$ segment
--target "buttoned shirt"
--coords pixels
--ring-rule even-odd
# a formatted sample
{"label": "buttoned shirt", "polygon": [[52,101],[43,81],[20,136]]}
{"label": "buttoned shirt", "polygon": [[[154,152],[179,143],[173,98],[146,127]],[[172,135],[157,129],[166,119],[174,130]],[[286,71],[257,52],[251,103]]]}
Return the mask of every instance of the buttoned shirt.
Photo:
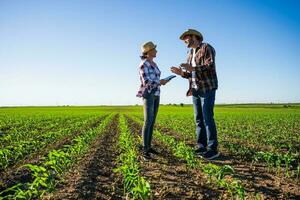
{"label": "buttoned shirt", "polygon": [[139,68],[139,73],[140,81],[141,83],[138,91],[136,96],[139,97],[143,97],[147,94],[145,93],[151,93],[153,90],[155,96],[159,96],[160,94],[160,77],[161,73],[158,67],[155,62],[151,62],[145,59],[140,63]]}
{"label": "buttoned shirt", "polygon": [[[187,92],[187,96],[192,96],[193,81],[197,86],[196,90],[200,91],[200,93],[204,94],[209,91],[218,88],[218,82],[216,70],[215,59],[215,52],[214,48],[210,45],[206,43],[200,43],[196,49],[195,50],[195,54],[194,59],[196,66],[194,66],[194,72],[182,71],[181,75],[184,79],[185,78],[189,79],[189,88]],[[192,65],[193,51],[192,49],[188,55],[187,63],[191,65]],[[194,81],[192,80],[193,76],[192,73],[195,73]]]}

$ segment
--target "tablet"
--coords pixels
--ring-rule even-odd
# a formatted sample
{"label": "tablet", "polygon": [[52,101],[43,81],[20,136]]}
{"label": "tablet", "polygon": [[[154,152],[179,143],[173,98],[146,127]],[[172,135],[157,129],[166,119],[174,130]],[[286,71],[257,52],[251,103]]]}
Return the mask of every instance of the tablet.
{"label": "tablet", "polygon": [[173,75],[171,75],[165,78],[164,79],[164,80],[169,81],[177,76]]}

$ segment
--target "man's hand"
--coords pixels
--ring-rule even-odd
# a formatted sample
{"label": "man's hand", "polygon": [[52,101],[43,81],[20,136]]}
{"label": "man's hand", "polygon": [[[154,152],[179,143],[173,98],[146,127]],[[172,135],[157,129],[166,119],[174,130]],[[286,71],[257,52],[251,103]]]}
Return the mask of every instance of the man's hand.
{"label": "man's hand", "polygon": [[182,70],[178,67],[174,67],[174,66],[170,68],[172,73],[174,73],[178,75],[181,75]]}
{"label": "man's hand", "polygon": [[160,82],[161,85],[165,85],[168,81],[163,79],[161,79]]}
{"label": "man's hand", "polygon": [[194,68],[190,65],[186,63],[182,63],[180,66],[190,72],[194,70]]}

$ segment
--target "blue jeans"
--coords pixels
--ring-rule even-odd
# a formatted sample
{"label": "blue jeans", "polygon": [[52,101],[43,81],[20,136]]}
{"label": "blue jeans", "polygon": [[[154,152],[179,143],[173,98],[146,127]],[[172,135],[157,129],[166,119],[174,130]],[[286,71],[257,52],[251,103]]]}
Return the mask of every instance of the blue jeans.
{"label": "blue jeans", "polygon": [[192,93],[193,97],[194,116],[195,120],[196,128],[197,143],[199,147],[204,147],[208,149],[209,150],[217,150],[218,146],[217,133],[217,131],[214,119],[214,106],[216,90],[211,90],[203,94],[198,91],[194,89],[193,89]]}
{"label": "blue jeans", "polygon": [[144,99],[143,97],[144,103],[144,123],[142,132],[143,140],[144,151],[147,152],[148,152],[151,147],[152,136],[153,134],[153,129],[158,111],[159,105],[160,97],[154,95],[154,91],[153,91],[149,94],[145,95]]}

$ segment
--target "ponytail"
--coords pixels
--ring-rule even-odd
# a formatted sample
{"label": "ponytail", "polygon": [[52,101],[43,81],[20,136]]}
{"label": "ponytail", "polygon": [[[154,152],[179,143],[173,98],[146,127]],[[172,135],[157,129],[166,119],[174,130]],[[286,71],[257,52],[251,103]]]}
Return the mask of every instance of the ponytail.
{"label": "ponytail", "polygon": [[147,58],[147,53],[143,53],[141,57],[140,55],[140,57],[142,60]]}

